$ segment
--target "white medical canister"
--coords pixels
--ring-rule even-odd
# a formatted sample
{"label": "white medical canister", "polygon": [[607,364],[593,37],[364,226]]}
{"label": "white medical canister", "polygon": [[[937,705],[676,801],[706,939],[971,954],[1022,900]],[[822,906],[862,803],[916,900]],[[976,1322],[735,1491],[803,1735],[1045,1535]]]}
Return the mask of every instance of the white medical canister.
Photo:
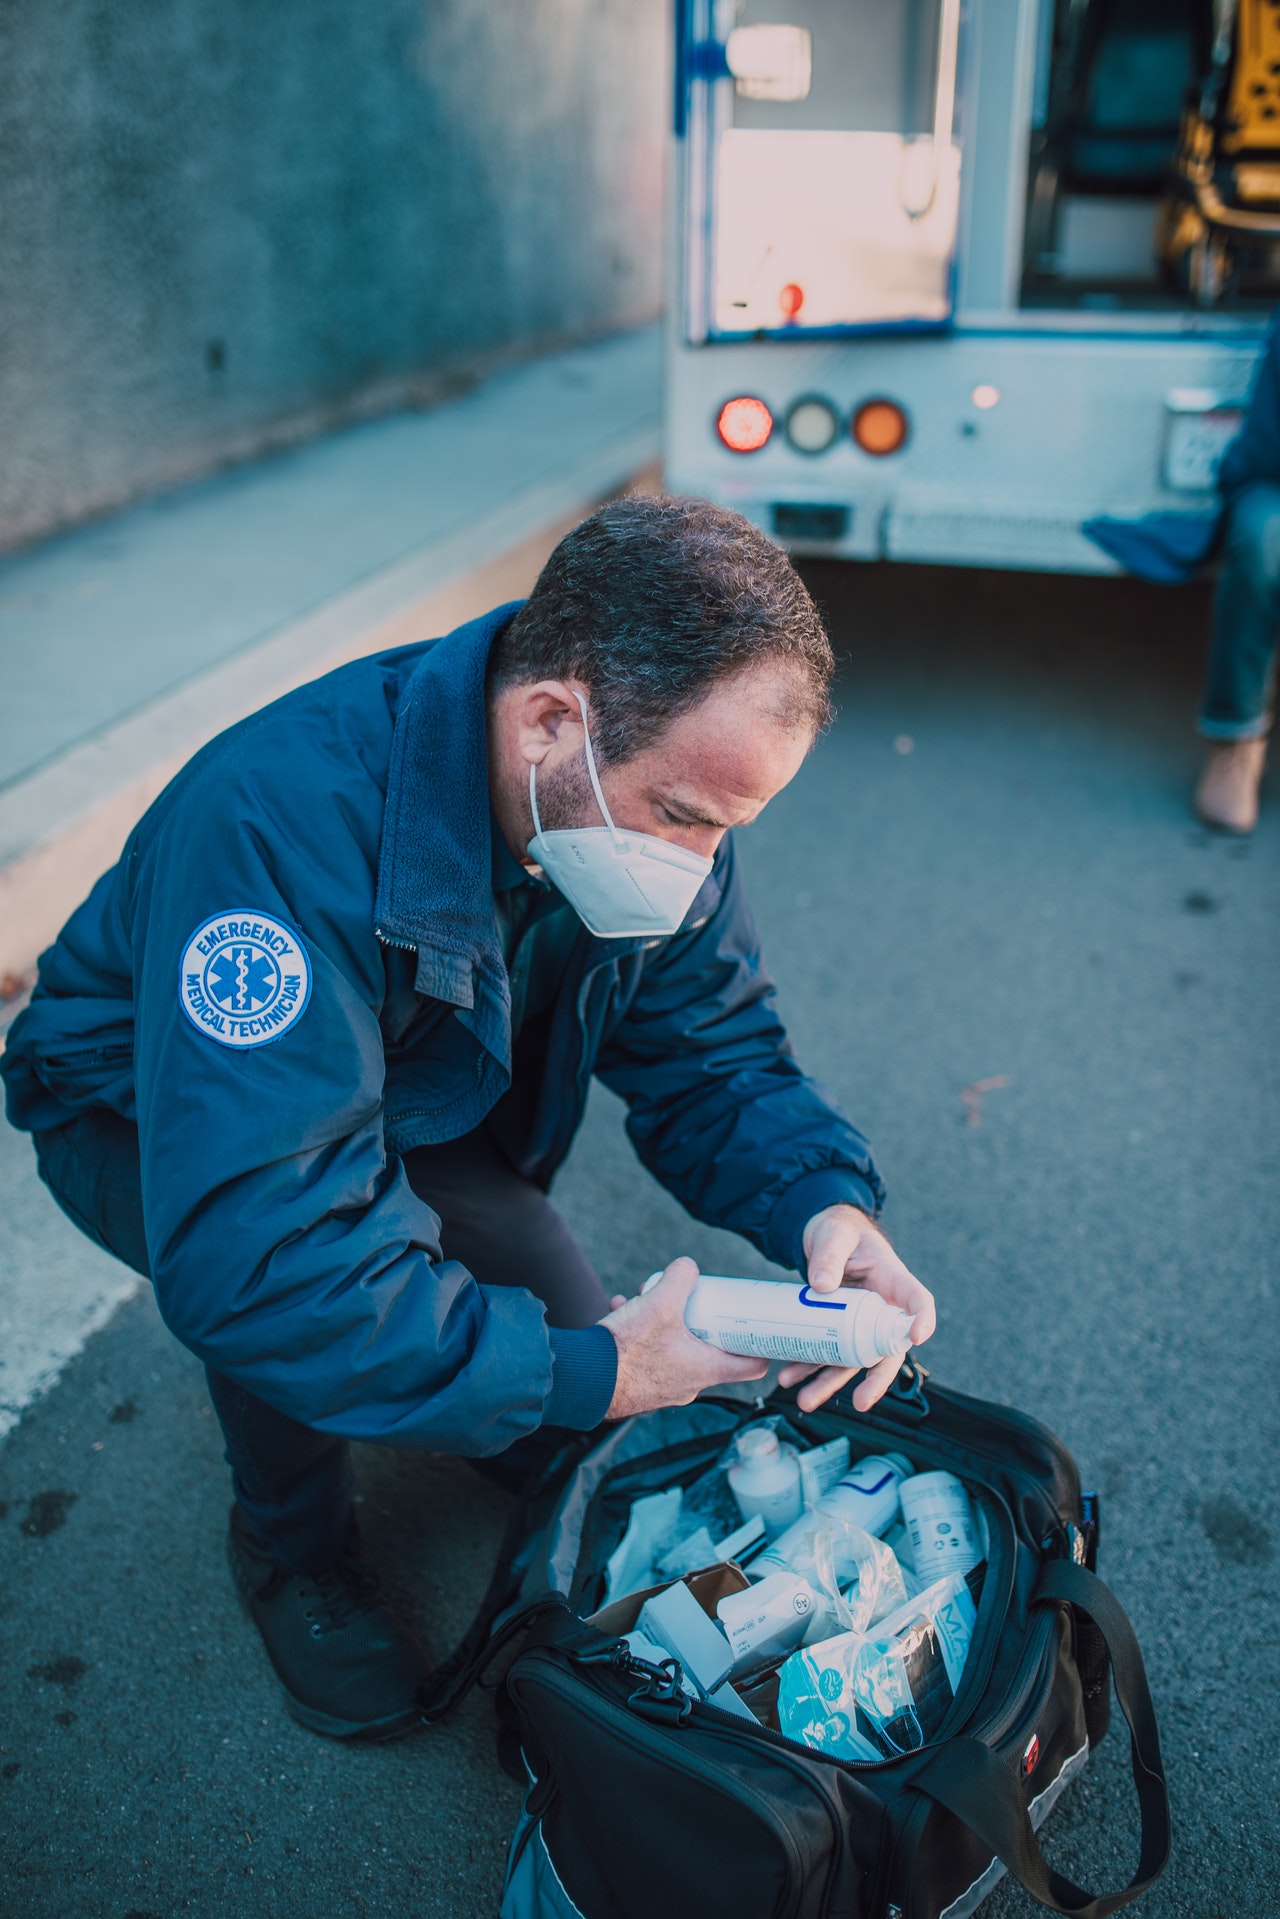
{"label": "white medical canister", "polygon": [[691,1293],[684,1312],[685,1325],[697,1337],[725,1351],[748,1357],[858,1369],[872,1366],[882,1358],[902,1358],[910,1348],[913,1318],[870,1290],[846,1287],[825,1294],[791,1282],[702,1275]]}

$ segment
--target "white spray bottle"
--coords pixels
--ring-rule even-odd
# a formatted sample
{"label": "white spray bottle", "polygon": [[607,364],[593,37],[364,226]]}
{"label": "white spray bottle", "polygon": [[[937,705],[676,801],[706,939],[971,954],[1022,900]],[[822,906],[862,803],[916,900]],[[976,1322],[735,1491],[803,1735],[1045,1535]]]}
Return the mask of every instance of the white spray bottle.
{"label": "white spray bottle", "polygon": [[[683,1312],[686,1326],[696,1337],[727,1352],[750,1357],[858,1369],[872,1366],[883,1358],[902,1358],[910,1348],[913,1318],[870,1290],[846,1287],[825,1294],[793,1282],[701,1275]],[[655,1273],[644,1285],[645,1292],[662,1276]]]}

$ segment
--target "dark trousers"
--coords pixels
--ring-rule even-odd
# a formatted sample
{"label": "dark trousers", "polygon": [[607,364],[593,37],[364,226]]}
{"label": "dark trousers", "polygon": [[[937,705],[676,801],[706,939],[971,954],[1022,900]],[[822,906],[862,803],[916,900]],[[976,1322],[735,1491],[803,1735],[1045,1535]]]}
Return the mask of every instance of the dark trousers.
{"label": "dark trousers", "polygon": [[[601,1282],[559,1215],[539,1187],[515,1173],[482,1128],[460,1140],[410,1151],[404,1161],[410,1182],[441,1218],[441,1244],[446,1257],[459,1260],[485,1285],[520,1285],[545,1300],[550,1325],[580,1329],[604,1316],[609,1307]],[[319,1571],[339,1557],[352,1528],[353,1477],[348,1443],[303,1426],[212,1368],[206,1368],[210,1396],[221,1424],[235,1492],[257,1538],[276,1563],[294,1572]],[[144,1276],[150,1277],[143,1222],[137,1128],[114,1114],[100,1109],[35,1138],[40,1174],[64,1212],[90,1239]],[[524,1441],[504,1456],[513,1460]]]}

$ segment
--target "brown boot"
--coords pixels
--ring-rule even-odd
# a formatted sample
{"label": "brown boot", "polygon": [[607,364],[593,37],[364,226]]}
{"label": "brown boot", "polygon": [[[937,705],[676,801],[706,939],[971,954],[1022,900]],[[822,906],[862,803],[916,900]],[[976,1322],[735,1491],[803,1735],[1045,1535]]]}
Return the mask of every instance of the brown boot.
{"label": "brown boot", "polygon": [[1250,834],[1256,826],[1259,808],[1259,787],[1266,756],[1267,742],[1265,736],[1237,741],[1214,742],[1211,746],[1195,792],[1194,803],[1196,812],[1205,823],[1216,829],[1237,834]]}

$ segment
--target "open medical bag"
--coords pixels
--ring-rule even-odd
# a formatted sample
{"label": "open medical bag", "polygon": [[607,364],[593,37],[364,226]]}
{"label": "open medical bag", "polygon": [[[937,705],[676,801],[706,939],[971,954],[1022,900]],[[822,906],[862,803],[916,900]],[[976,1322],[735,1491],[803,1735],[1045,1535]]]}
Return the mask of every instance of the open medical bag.
{"label": "open medical bag", "polygon": [[[869,1414],[855,1412],[847,1391],[810,1415],[781,1392],[767,1402],[722,1397],[635,1418],[569,1443],[517,1507],[490,1594],[467,1640],[441,1672],[426,1716],[439,1719],[509,1646],[518,1646],[497,1696],[509,1760],[518,1754],[529,1789],[510,1855],[501,1919],[959,1919],[973,1911],[1006,1870],[1052,1912],[1103,1919],[1154,1883],[1170,1852],[1169,1810],[1157,1730],[1140,1653],[1123,1609],[1094,1572],[1098,1512],[1062,1442],[1030,1417],[938,1387],[909,1360],[893,1389]],[[908,1455],[918,1471],[943,1469],[963,1480],[985,1523],[989,1549],[971,1645],[958,1688],[935,1739],[914,1751],[876,1762],[842,1761],[685,1694],[666,1670],[636,1658],[619,1638],[621,1601],[605,1610],[612,1631],[587,1623],[604,1599],[605,1565],[626,1530],[633,1501],[657,1490],[692,1483],[763,1410],[782,1419],[802,1447],[848,1436],[854,1458],[891,1449]],[[1044,1859],[1035,1831],[1108,1727],[1111,1681],[1128,1724],[1141,1822],[1139,1865],[1124,1890],[1096,1897],[1056,1872]]]}

